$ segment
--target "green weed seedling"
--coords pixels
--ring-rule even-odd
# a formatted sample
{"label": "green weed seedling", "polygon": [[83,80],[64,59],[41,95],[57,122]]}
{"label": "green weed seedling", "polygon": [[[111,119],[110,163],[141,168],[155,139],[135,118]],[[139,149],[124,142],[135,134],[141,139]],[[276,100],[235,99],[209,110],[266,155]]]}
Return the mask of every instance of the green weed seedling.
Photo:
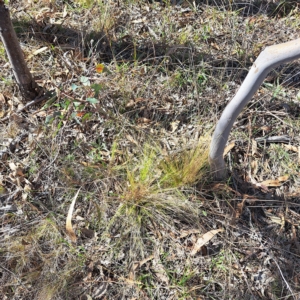
{"label": "green weed seedling", "polygon": [[100,92],[103,88],[104,87],[100,84],[92,84],[91,87],[94,91],[95,95],[95,97],[98,97]]}
{"label": "green weed seedling", "polygon": [[264,88],[265,87],[272,92],[272,99],[280,99],[282,97],[286,97],[286,94],[279,82],[279,80],[278,78],[276,84],[269,83],[267,82],[263,83]]}
{"label": "green weed seedling", "polygon": [[227,259],[224,250],[222,250],[218,255],[211,260],[211,269],[217,269],[226,273],[227,271],[228,273]]}
{"label": "green weed seedling", "polygon": [[6,61],[7,61],[5,48],[4,47],[1,43],[0,45],[0,57],[2,58]]}
{"label": "green weed seedling", "polygon": [[14,82],[10,77],[9,79],[7,78],[1,77],[1,79],[4,83],[6,86],[11,86],[15,83]]}
{"label": "green weed seedling", "polygon": [[94,4],[97,4],[97,2],[101,2],[103,1],[91,0],[77,0],[74,2],[77,2],[83,9],[87,9],[91,8]]}

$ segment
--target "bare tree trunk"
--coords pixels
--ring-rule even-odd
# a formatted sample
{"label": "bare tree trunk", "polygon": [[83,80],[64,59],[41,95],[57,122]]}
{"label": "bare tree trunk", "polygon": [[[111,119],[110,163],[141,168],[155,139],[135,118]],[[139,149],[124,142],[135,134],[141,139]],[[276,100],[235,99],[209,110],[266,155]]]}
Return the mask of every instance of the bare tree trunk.
{"label": "bare tree trunk", "polygon": [[7,55],[11,64],[13,72],[21,93],[22,97],[27,101],[32,100],[37,97],[39,92],[40,88],[33,79],[25,61],[24,56],[19,43],[11,21],[9,11],[2,0],[0,0],[0,36],[6,50]]}
{"label": "bare tree trunk", "polygon": [[239,114],[255,93],[265,78],[270,71],[280,64],[300,58],[300,39],[289,41],[289,42],[268,47],[262,52],[260,54],[254,63],[248,74],[237,93],[227,106],[223,112],[220,119],[217,124],[215,131],[212,138],[210,149],[209,160],[212,174],[216,180],[225,180],[227,172],[223,157],[224,149],[234,122]]}

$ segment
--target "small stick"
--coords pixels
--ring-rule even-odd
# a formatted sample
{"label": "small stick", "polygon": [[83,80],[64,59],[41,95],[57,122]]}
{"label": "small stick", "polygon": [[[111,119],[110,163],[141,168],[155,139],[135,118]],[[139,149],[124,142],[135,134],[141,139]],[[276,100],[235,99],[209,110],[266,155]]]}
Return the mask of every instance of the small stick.
{"label": "small stick", "polygon": [[255,141],[257,141],[259,143],[264,143],[262,142],[271,143],[288,143],[292,140],[291,139],[289,136],[285,135],[280,135],[282,136],[276,136],[264,137],[256,138]]}

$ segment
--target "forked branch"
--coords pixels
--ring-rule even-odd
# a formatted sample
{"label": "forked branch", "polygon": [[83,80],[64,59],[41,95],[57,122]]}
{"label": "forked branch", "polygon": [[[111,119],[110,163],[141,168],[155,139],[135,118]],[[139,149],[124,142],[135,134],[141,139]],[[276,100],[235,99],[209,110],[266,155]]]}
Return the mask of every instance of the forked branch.
{"label": "forked branch", "polygon": [[223,112],[219,121],[218,122],[212,138],[209,157],[210,168],[215,180],[224,180],[226,177],[226,168],[223,156],[224,150],[226,144],[231,130],[236,118],[255,93],[269,72],[277,66],[283,63],[292,61],[300,57],[300,39],[296,39],[288,42],[268,47],[263,50],[255,61],[248,74],[234,98],[229,103]]}

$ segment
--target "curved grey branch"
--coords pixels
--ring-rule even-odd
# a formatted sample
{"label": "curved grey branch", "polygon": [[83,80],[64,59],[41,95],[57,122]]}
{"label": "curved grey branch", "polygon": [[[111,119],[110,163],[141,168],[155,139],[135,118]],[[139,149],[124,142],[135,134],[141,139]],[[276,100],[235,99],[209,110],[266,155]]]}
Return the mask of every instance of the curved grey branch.
{"label": "curved grey branch", "polygon": [[223,112],[218,122],[212,138],[210,149],[209,160],[211,171],[216,181],[217,180],[224,180],[226,177],[226,168],[223,156],[224,150],[226,144],[232,127],[238,115],[249,101],[257,90],[267,75],[272,69],[281,64],[287,62],[300,58],[300,38],[289,42],[268,47],[263,50],[255,61],[248,74],[234,98],[229,103]]}

